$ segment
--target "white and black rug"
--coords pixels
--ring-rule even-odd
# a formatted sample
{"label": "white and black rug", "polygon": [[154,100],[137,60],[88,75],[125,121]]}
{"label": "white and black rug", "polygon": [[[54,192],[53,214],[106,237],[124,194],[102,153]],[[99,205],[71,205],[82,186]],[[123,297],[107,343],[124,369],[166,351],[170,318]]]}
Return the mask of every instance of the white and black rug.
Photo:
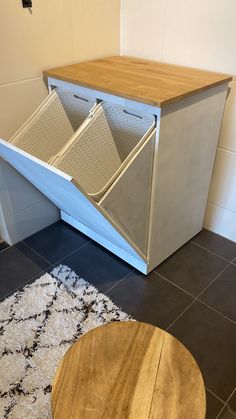
{"label": "white and black rug", "polygon": [[9,419],[51,419],[50,397],[52,380],[60,360],[74,341],[91,329],[112,321],[127,320],[131,318],[119,309],[110,299],[77,275],[68,267],[61,265],[49,273],[45,274],[33,283],[24,287],[23,290],[15,293],[0,304],[0,418]]}

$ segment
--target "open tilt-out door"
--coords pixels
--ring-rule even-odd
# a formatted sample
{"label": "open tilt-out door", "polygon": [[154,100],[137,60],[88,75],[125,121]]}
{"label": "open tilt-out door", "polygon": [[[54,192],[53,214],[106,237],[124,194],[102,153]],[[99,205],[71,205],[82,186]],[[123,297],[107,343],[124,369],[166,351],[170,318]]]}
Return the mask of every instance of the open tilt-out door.
{"label": "open tilt-out door", "polygon": [[[10,164],[37,188],[61,210],[64,219],[84,233],[144,273],[147,272],[147,250],[152,175],[155,135],[155,126],[154,122],[124,109],[115,109],[107,104],[103,107],[88,103],[87,99],[77,97],[69,98],[67,94],[62,107],[58,101],[62,101],[63,95],[52,92],[43,104],[9,143],[0,139],[0,156]],[[109,153],[114,159],[109,171],[114,165],[115,169],[111,182],[107,182],[102,194],[98,193],[94,196],[85,189],[82,179],[76,172],[76,166],[83,176],[85,169],[81,169],[84,159],[80,160],[75,157],[86,151],[86,143],[91,148],[91,140],[95,141],[94,153],[89,154],[98,158]],[[75,126],[75,113],[78,99],[81,108],[80,98],[88,106],[89,116],[81,121],[79,126]],[[48,152],[47,143],[42,144],[41,140],[49,134],[48,143],[53,135],[55,144],[59,135],[60,141],[60,152],[55,154],[55,150]],[[91,172],[91,176],[96,176],[100,167],[106,177],[105,170],[110,161],[101,161],[96,171]],[[48,115],[52,110],[52,105],[57,108],[57,118],[53,112],[54,124],[48,121]],[[89,172],[84,179],[90,185]],[[66,138],[63,145],[61,131]],[[47,156],[46,161],[42,159],[46,151]],[[37,138],[33,144],[29,144],[33,138]],[[127,141],[120,146],[123,137]],[[70,108],[73,112],[72,117],[70,112]],[[54,132],[58,129],[58,135]],[[70,170],[66,171],[67,165]],[[112,124],[114,120],[114,129]]]}

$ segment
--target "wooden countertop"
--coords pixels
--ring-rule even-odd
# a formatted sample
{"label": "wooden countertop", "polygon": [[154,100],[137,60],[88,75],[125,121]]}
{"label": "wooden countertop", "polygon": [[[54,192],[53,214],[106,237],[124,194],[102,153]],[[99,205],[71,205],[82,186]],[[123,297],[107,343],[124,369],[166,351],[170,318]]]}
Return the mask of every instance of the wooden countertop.
{"label": "wooden countertop", "polygon": [[162,107],[196,93],[232,80],[232,76],[224,74],[163,63],[131,57],[123,56],[115,56],[71,65],[48,70],[44,73],[47,77],[51,77],[66,81],[118,96],[160,107]]}

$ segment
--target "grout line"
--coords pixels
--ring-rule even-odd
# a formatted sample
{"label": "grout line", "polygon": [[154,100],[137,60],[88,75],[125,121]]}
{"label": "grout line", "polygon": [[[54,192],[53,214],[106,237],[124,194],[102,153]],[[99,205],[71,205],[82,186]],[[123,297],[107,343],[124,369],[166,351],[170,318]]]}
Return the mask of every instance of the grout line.
{"label": "grout line", "polygon": [[124,33],[125,31],[124,26],[125,28],[124,19],[124,4],[123,0],[120,0],[120,16],[119,20],[120,32],[119,49],[121,51],[119,51],[121,56],[124,55],[125,47],[124,42],[125,38]]}
{"label": "grout line", "polygon": [[52,265],[52,263],[43,256],[40,254],[33,248],[26,243],[25,243],[24,239],[23,241],[18,243],[19,245],[19,243],[23,243],[26,247],[32,251],[34,252],[32,253],[34,253],[46,262],[50,264],[48,265]]}
{"label": "grout line", "polygon": [[[220,275],[230,266],[230,261],[227,266],[217,275],[214,279],[199,295],[195,297],[187,292],[187,294],[194,298],[192,302],[185,308],[183,312],[181,312],[179,316],[164,330],[168,331],[177,320],[196,302],[199,302],[206,306],[208,308],[214,311],[219,315],[223,317],[232,323],[235,324],[235,322],[231,319],[224,315],[223,313],[219,312],[215,309],[210,306],[209,306],[202,301],[198,299],[201,294],[209,287],[211,286],[213,282],[215,282]],[[165,276],[160,275],[161,277],[169,282],[174,285],[173,283],[164,277]],[[183,289],[177,286],[177,288],[178,288],[186,293]]]}
{"label": "grout line", "polygon": [[[175,284],[171,281],[162,275],[158,273],[154,270],[153,272],[158,276],[158,275],[165,280],[186,294],[192,297],[194,299],[167,328],[164,330],[167,330],[182,316],[193,303],[198,302],[202,303],[205,306],[215,312],[219,315],[223,317],[227,320],[234,324],[236,324],[234,321],[222,313],[200,300],[198,300],[198,296],[196,297],[191,294]],[[133,272],[135,270],[133,270],[127,274],[120,280],[109,289],[104,292],[108,294],[111,290],[117,286]],[[209,286],[219,277],[230,264],[230,262],[214,279]],[[206,287],[202,292],[206,289],[209,287]],[[223,402],[223,400],[219,399],[220,400]],[[202,293],[198,294],[201,295]],[[217,397],[215,394],[214,395]]]}
{"label": "grout line", "polygon": [[64,259],[70,256],[77,251],[84,247],[88,244],[91,242],[89,241],[87,242],[74,250],[66,255],[67,256],[64,256],[55,262],[51,262],[47,260],[47,259],[42,256],[41,255],[41,254],[36,251],[30,246],[23,241],[23,243],[35,253],[42,258],[48,263],[53,266],[54,266],[59,263]]}
{"label": "grout line", "polygon": [[[235,244],[235,240],[229,238],[220,234],[221,233],[217,233],[212,230],[210,230],[210,229],[203,226],[202,230],[193,237],[195,237],[203,231],[204,231],[204,230],[213,234],[214,235],[218,236],[220,238],[225,240],[226,241],[231,242],[234,246]],[[220,206],[218,204],[214,204],[213,202],[207,201],[209,202],[216,206]],[[221,208],[223,208],[227,210],[228,210],[227,208],[223,207]],[[236,211],[235,212],[236,214]]]}
{"label": "grout line", "polygon": [[192,294],[184,289],[178,285],[174,283],[170,280],[158,272],[154,270],[153,272],[157,275],[161,277],[161,278],[165,280],[177,288],[182,291],[186,294],[190,296],[195,299],[198,298]]}
{"label": "grout line", "polygon": [[203,249],[216,256],[228,262],[232,262],[228,259],[227,259],[224,257],[205,247],[191,240],[190,242],[195,245]]}
{"label": "grout line", "polygon": [[[236,154],[235,149],[226,148],[230,146],[224,146],[224,147],[217,145],[217,150],[219,150],[225,152],[225,151],[234,155]],[[215,203],[211,202],[213,204],[216,206],[221,206]],[[235,80],[231,81],[230,83],[234,82],[235,84]],[[226,207],[221,207],[224,208]]]}
{"label": "grout line", "polygon": [[224,404],[225,404],[225,401],[223,400],[212,391],[207,387],[205,385],[205,389],[212,395],[216,398],[221,402]]}
{"label": "grout line", "polygon": [[227,406],[229,401],[235,392],[236,390],[236,388],[234,388],[234,389],[226,401],[225,403],[224,401],[224,405],[218,414],[215,419],[221,418],[220,417],[220,416],[223,411]]}
{"label": "grout line", "polygon": [[[213,202],[208,200],[208,204],[209,203],[222,209],[226,211],[234,214],[235,215],[236,215],[236,211],[234,210],[232,210],[228,208],[224,207],[221,205],[217,203],[217,204]],[[221,149],[227,152],[232,154],[236,154],[234,151],[232,151],[225,149]],[[234,241],[227,238],[226,239],[233,242]],[[221,234],[218,233],[214,233],[219,235]],[[222,236],[222,237],[226,238],[223,236]]]}
{"label": "grout line", "polygon": [[215,282],[228,268],[231,264],[231,262],[228,262],[228,263],[217,275],[201,292],[196,296],[196,299],[199,299],[200,296]]}
{"label": "grout line", "polygon": [[0,88],[3,87],[8,87],[8,86],[20,83],[22,83],[35,80],[37,79],[41,79],[42,78],[42,74],[38,74],[38,75],[33,76],[21,79],[14,80],[7,82],[0,83]]}
{"label": "grout line", "polygon": [[196,296],[193,295],[187,291],[177,285],[165,277],[154,270],[153,272],[157,275],[158,275],[165,280],[174,286],[182,291],[186,294],[190,296],[194,299],[190,305],[174,320],[168,327],[166,330],[168,330],[176,320],[178,320],[186,310],[187,308],[191,306],[193,302],[199,302],[201,303],[208,308],[212,310],[227,320],[234,324],[236,324],[236,322],[224,314],[213,307],[209,305],[200,299],[199,297],[213,284],[221,275],[231,264],[231,262],[228,262],[228,263],[222,271],[212,280],[210,284],[206,287]]}
{"label": "grout line", "polygon": [[165,48],[164,49],[165,44],[166,26],[166,13],[167,6],[166,1],[164,1],[162,6],[161,17],[163,24],[163,30],[160,32],[162,33],[161,40],[161,46],[160,50],[161,56],[161,61],[165,62],[164,56],[164,52]]}
{"label": "grout line", "polygon": [[177,320],[179,320],[179,318],[181,318],[184,313],[196,302],[196,299],[195,299],[183,310],[185,311],[181,312],[179,316],[171,323],[169,325],[165,330],[166,331],[168,331]]}
{"label": "grout line", "polygon": [[236,324],[236,322],[230,318],[225,315],[214,308],[210,306],[203,301],[201,300],[197,300],[197,299],[195,300],[201,303],[205,306],[223,317],[227,320],[234,324]]}
{"label": "grout line", "polygon": [[134,269],[129,272],[123,277],[115,283],[112,287],[105,291],[104,292],[105,294],[110,292],[112,290],[122,282],[133,272],[134,272]]}
{"label": "grout line", "polygon": [[[43,258],[49,265],[43,270],[39,272],[29,279],[18,286],[2,297],[0,297],[0,303],[2,302],[16,292],[21,290],[22,289],[27,285],[31,283],[38,278],[46,273],[50,273],[57,264],[61,262],[62,259],[60,259],[54,264],[51,263],[44,258]],[[132,270],[129,272],[115,284],[107,291],[102,291],[94,285],[92,284],[95,288],[97,288],[99,292],[101,292],[105,294],[115,287],[134,271],[135,270]],[[86,243],[63,258],[63,259],[71,255],[85,246],[91,242],[89,241],[90,242]],[[33,250],[30,246],[26,245],[26,246],[36,254],[42,258],[40,254],[39,254]],[[127,314],[127,318],[129,315],[131,314]]]}
{"label": "grout line", "polygon": [[88,244],[92,242],[90,241],[88,241],[88,242],[82,245],[78,248],[74,250],[65,256],[63,256],[63,257],[52,264],[53,267],[59,263],[60,263],[65,259],[68,257],[72,256],[75,253],[80,250],[84,247],[88,245]]}

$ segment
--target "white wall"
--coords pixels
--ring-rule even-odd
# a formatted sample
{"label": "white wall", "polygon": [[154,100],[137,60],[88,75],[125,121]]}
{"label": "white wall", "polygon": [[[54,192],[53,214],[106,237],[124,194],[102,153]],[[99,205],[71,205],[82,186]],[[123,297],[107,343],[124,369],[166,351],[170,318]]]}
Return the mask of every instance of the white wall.
{"label": "white wall", "polygon": [[[146,58],[233,74],[236,74],[236,2],[232,0],[151,0],[121,0],[121,54]],[[236,241],[236,81],[232,81],[231,86],[231,93],[228,99],[220,137],[205,219],[205,227],[232,240]]]}
{"label": "white wall", "polygon": [[32,15],[28,9],[22,9],[22,0],[1,0],[0,17],[0,137],[8,139],[39,104],[47,93],[42,77],[42,70],[94,58],[115,54],[119,54],[120,42],[120,23],[119,16],[120,0],[94,0],[90,2],[86,0],[33,0]]}
{"label": "white wall", "polygon": [[[47,91],[42,78],[42,71],[54,67],[108,55],[119,54],[120,44],[120,0],[94,0],[90,2],[86,0],[33,0],[32,15],[28,9],[22,9],[22,0],[1,0],[0,14],[0,138],[8,140],[37,107],[47,94]],[[58,210],[38,191],[14,170],[0,159],[0,236],[12,244],[41,229],[59,218]]]}
{"label": "white wall", "polygon": [[[21,0],[1,0],[0,30],[0,137],[8,139],[44,98],[47,92],[41,75],[44,69],[103,56],[119,54],[120,32],[120,0],[94,0],[90,3],[86,0],[33,0],[32,15],[28,10],[21,7]],[[121,53],[190,66],[231,73],[236,73],[236,4],[234,0],[121,0]],[[223,124],[205,219],[205,226],[210,229],[236,241],[236,81],[234,81],[227,105]]]}

